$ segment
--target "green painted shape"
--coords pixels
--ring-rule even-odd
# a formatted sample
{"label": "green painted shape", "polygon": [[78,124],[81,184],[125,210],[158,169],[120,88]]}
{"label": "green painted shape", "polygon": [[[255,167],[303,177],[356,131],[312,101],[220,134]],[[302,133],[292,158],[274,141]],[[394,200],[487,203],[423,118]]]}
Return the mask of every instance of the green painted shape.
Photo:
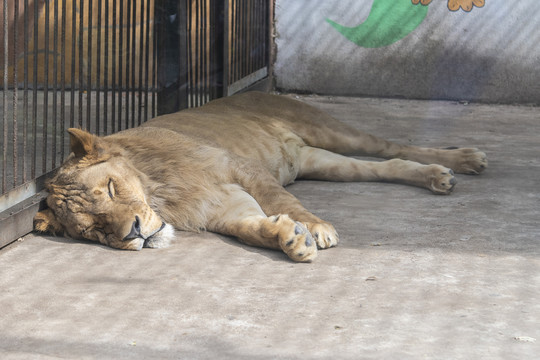
{"label": "green painted shape", "polygon": [[387,46],[396,42],[404,38],[417,28],[424,20],[428,11],[428,7],[420,4],[416,5],[412,4],[411,0],[374,0],[370,13],[365,21],[361,24],[355,27],[349,27],[343,26],[327,18],[326,21],[349,40],[362,47],[371,48],[377,48]]}

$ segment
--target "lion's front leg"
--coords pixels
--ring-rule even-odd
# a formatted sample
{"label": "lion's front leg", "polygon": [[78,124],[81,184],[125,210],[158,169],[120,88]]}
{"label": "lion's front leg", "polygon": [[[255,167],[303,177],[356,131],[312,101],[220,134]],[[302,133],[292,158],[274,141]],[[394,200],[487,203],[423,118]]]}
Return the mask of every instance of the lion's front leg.
{"label": "lion's front leg", "polygon": [[220,206],[213,210],[207,225],[207,230],[227,235],[235,236],[244,243],[254,246],[275,249],[282,249],[292,260],[300,262],[309,262],[315,259],[317,255],[317,243],[305,225],[292,219],[286,214],[278,214],[267,217],[260,206],[254,198],[237,185],[223,185],[224,191]]}

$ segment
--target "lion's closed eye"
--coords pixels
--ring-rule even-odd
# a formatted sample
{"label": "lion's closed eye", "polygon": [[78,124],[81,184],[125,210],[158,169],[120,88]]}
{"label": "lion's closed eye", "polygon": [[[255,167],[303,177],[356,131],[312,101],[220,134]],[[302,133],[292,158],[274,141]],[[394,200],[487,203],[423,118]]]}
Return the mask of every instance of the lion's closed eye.
{"label": "lion's closed eye", "polygon": [[108,186],[108,194],[112,201],[114,198],[116,193],[113,180],[111,179],[109,179]]}

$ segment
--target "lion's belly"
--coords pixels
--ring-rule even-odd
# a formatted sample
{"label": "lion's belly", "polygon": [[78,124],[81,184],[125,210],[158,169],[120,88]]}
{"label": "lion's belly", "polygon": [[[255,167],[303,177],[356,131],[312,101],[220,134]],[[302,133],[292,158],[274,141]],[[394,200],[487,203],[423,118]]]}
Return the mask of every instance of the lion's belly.
{"label": "lion's belly", "polygon": [[228,150],[240,156],[252,159],[257,161],[265,167],[283,185],[293,183],[299,172],[299,168],[300,164],[298,156],[301,144],[294,139],[290,139],[263,138],[259,137],[257,141],[249,146],[227,146]]}
{"label": "lion's belly", "polygon": [[284,185],[292,183],[295,179],[299,171],[299,163],[298,156],[300,147],[305,145],[304,141],[281,123],[277,121],[248,118],[233,118],[225,120],[220,116],[205,115],[203,119],[193,116],[184,116],[180,119],[176,117],[174,113],[148,122],[143,126],[155,126],[169,129],[194,139],[198,139],[212,146],[216,146],[237,155],[258,161]]}

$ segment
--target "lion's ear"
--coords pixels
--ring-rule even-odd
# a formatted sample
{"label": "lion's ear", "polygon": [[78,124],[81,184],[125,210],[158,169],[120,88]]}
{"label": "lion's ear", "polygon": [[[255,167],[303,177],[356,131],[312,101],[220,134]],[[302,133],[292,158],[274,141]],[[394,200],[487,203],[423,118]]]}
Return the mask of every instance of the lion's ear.
{"label": "lion's ear", "polygon": [[36,214],[34,218],[33,223],[34,230],[39,232],[46,233],[50,233],[54,235],[61,235],[63,232],[63,226],[58,222],[54,213],[50,209],[46,209],[41,211]]}
{"label": "lion's ear", "polygon": [[97,151],[98,137],[87,132],[83,130],[74,128],[69,128],[68,132],[70,136],[70,150],[74,153],[76,157],[83,157],[89,155],[94,155]]}

